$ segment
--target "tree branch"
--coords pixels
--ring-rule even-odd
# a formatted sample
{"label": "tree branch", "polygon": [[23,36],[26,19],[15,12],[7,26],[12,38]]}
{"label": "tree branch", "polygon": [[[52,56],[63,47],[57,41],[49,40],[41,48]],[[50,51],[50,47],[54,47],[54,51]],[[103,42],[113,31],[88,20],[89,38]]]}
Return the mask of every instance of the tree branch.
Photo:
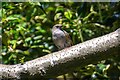
{"label": "tree branch", "polygon": [[73,70],[73,68],[80,67],[82,67],[89,64],[95,63],[101,60],[106,59],[110,57],[118,54],[120,50],[120,28],[114,32],[111,33],[103,36],[101,37],[95,38],[79,44],[73,46],[62,50],[57,52],[52,53],[36,59],[29,61],[28,61],[23,64],[10,65],[6,65],[0,64],[0,79],[25,79],[40,79],[45,77],[47,78],[56,76],[69,72]]}

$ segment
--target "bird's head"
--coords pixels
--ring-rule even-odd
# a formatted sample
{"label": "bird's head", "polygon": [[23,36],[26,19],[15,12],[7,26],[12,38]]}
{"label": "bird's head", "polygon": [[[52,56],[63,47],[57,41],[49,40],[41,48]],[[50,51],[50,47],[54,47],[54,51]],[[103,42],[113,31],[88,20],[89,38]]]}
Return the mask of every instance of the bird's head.
{"label": "bird's head", "polygon": [[57,24],[53,26],[53,29],[61,29],[62,25],[63,24]]}

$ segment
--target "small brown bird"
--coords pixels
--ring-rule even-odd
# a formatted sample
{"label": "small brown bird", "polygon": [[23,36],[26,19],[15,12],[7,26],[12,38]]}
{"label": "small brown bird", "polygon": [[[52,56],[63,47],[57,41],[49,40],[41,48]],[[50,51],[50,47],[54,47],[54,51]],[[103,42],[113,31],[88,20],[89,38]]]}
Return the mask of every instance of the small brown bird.
{"label": "small brown bird", "polygon": [[63,49],[67,47],[69,47],[73,45],[72,43],[72,39],[71,41],[69,34],[65,31],[61,29],[62,25],[63,24],[57,24],[53,26],[52,31],[52,38],[54,43],[58,48],[59,50]]}

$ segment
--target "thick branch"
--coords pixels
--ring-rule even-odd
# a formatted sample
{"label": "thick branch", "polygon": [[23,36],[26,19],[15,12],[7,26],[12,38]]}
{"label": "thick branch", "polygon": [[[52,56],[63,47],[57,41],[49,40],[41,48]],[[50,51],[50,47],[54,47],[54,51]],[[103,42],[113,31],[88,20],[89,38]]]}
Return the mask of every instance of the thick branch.
{"label": "thick branch", "polygon": [[52,53],[42,57],[23,63],[25,64],[9,65],[0,65],[0,78],[3,79],[36,79],[36,78],[39,79],[46,77],[51,77],[60,75],[73,70],[73,68],[80,67],[82,67],[91,63],[95,63],[99,61],[107,58],[117,54],[120,50],[120,29],[116,30],[116,31],[109,34],[105,35],[101,37],[95,38],[91,40],[81,43],[71,47],[65,49],[57,52]]}

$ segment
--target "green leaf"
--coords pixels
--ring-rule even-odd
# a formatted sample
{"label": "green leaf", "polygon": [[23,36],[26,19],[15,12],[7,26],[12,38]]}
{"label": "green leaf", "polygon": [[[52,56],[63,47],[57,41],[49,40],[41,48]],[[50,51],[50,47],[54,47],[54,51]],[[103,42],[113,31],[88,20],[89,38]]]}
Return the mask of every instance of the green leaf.
{"label": "green leaf", "polygon": [[13,47],[11,48],[15,49],[16,47],[17,40],[10,40],[10,43],[13,44]]}
{"label": "green leaf", "polygon": [[58,6],[55,12],[55,13],[59,12],[63,12],[64,10],[63,6]]}
{"label": "green leaf", "polygon": [[72,17],[72,12],[70,10],[66,10],[68,11],[64,12],[65,17],[69,19],[73,18]]}
{"label": "green leaf", "polygon": [[33,38],[29,37],[25,39],[26,42],[31,41],[31,39]]}
{"label": "green leaf", "polygon": [[6,18],[6,20],[10,21],[8,20],[14,20],[22,18],[22,16],[20,15],[14,14],[16,15],[11,15]]}
{"label": "green leaf", "polygon": [[44,36],[40,35],[38,36],[37,36],[32,39],[37,40],[38,40],[42,38]]}
{"label": "green leaf", "polygon": [[60,19],[62,14],[61,13],[57,13],[54,18],[55,22],[57,19]]}
{"label": "green leaf", "polygon": [[44,34],[45,32],[46,34],[46,30],[42,29],[40,29],[40,32]]}

